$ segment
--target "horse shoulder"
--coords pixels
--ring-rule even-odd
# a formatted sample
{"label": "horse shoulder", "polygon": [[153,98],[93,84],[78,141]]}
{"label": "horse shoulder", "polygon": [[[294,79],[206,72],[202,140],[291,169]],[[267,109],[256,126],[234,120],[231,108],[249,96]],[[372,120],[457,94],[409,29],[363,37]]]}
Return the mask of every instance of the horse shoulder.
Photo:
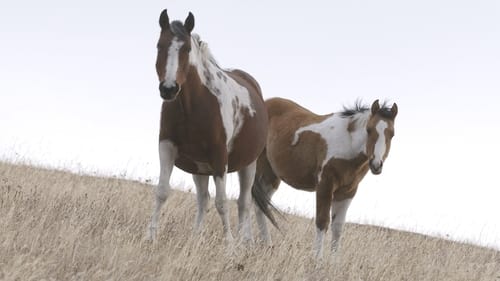
{"label": "horse shoulder", "polygon": [[365,176],[369,169],[367,156],[361,154],[352,159],[341,159],[331,158],[324,167],[323,172],[325,175],[329,175],[333,182],[332,183],[335,187],[335,192],[336,200],[341,200],[351,198],[355,195],[359,184]]}

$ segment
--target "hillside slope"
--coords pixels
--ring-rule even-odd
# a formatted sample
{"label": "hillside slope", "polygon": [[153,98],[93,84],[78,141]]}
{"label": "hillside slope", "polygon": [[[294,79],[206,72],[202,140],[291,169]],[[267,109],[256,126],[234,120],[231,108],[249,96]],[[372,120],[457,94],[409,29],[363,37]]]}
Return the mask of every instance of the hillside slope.
{"label": "hillside slope", "polygon": [[[151,243],[144,240],[146,226],[149,222],[152,203],[151,186],[135,182],[109,178],[99,178],[31,167],[0,163],[0,280],[263,280],[496,280],[500,280],[500,252],[404,232],[369,226],[347,224],[344,231],[342,249],[335,259],[316,266],[312,258],[311,243],[315,233],[313,220],[286,215],[287,220],[282,222],[284,235],[273,230],[274,246],[239,246],[230,251],[222,240],[222,227],[212,201],[204,233],[198,237],[191,234],[196,209],[194,194],[174,192],[164,208],[161,218],[158,242]],[[232,221],[236,226],[236,203],[230,202]]]}

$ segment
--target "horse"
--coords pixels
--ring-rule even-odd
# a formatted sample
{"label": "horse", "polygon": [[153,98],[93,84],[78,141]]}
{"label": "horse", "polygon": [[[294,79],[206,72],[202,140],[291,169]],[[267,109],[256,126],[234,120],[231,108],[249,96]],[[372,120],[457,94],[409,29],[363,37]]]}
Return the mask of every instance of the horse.
{"label": "horse", "polygon": [[256,160],[264,149],[267,135],[268,118],[260,86],[254,78],[244,71],[223,69],[217,63],[205,42],[201,41],[200,36],[192,32],[194,28],[194,16],[190,11],[184,22],[178,21],[170,21],[166,9],[160,13],[159,23],[161,30],[157,46],[156,69],[159,81],[159,90],[162,101],[159,136],[159,148],[160,170],[159,182],[154,191],[155,202],[148,232],[149,239],[154,240],[157,234],[158,222],[161,207],[167,199],[171,190],[170,177],[174,165],[184,171],[192,175],[196,188],[198,209],[194,227],[195,232],[199,233],[203,226],[209,198],[208,187],[209,176],[212,176],[216,186],[215,206],[221,218],[226,241],[233,241],[226,199],[226,173],[238,172],[240,184],[240,194],[238,200],[239,231],[247,241],[252,239],[249,208],[252,202],[251,193],[256,167]]}
{"label": "horse", "polygon": [[270,200],[282,180],[295,189],[316,192],[316,223],[317,233],[313,248],[317,258],[323,257],[323,243],[331,215],[332,242],[331,247],[332,253],[336,252],[348,208],[357,191],[359,184],[370,169],[375,176],[382,172],[383,164],[388,155],[394,133],[394,124],[398,109],[396,102],[389,108],[385,102],[382,107],[377,99],[369,108],[357,102],[354,108],[346,108],[341,112],[324,115],[317,115],[292,101],[280,98],[273,98],[266,101],[269,118],[269,129],[265,149],[258,159],[252,194],[257,206],[256,218],[259,226],[261,239],[271,244],[271,239],[267,228],[266,217],[278,228],[276,221],[270,208]]}

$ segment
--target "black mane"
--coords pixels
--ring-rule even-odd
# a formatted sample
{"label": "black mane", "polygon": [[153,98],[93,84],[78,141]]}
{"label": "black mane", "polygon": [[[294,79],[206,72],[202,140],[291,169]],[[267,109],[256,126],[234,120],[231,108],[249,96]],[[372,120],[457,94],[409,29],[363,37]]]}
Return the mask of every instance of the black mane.
{"label": "black mane", "polygon": [[[362,100],[357,100],[354,105],[353,107],[348,107],[344,106],[342,112],[340,112],[340,115],[345,118],[353,116],[359,113],[363,113],[371,109],[370,108],[370,107],[366,105],[362,104]],[[384,118],[392,118],[393,115],[390,107],[387,101],[385,101],[380,105],[380,109],[378,112],[379,115]]]}
{"label": "black mane", "polygon": [[385,101],[381,106],[381,108],[378,113],[381,117],[389,119],[393,119],[394,117],[394,116],[391,109]]}
{"label": "black mane", "polygon": [[369,110],[370,108],[367,106],[362,104],[361,100],[356,100],[356,101],[353,107],[349,107],[345,106],[343,107],[343,111],[340,113],[342,117],[350,117],[355,115],[359,113],[363,113]]}

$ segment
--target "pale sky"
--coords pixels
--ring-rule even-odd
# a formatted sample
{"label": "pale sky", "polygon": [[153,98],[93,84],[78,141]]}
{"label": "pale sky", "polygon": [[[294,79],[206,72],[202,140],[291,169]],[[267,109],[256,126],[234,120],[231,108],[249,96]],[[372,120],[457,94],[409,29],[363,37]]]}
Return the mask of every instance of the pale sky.
{"label": "pale sky", "polygon": [[[158,83],[155,71],[156,42],[159,34],[158,17],[163,8],[168,8],[170,19],[184,20],[190,10],[195,16],[195,31],[208,44],[221,66],[244,69],[258,80],[266,98],[277,96],[289,98],[318,113],[334,112],[360,98],[369,104],[377,98],[398,103],[399,109],[393,146],[381,176],[366,176],[348,213],[349,221],[373,223],[472,240],[500,247],[498,160],[500,156],[500,116],[497,109],[500,102],[500,2],[495,0],[455,1],[254,1],[239,3],[232,1],[84,1],[76,3],[51,0],[47,1],[3,1],[0,8],[0,157],[31,160],[37,163],[118,174],[124,173],[133,178],[158,178],[157,139],[161,100],[157,88]],[[314,197],[309,194],[280,192],[290,188],[283,185],[274,199],[281,208],[299,208],[302,213],[314,215]],[[176,171],[177,179],[191,185],[190,178]],[[237,191],[235,178],[229,190]]]}

